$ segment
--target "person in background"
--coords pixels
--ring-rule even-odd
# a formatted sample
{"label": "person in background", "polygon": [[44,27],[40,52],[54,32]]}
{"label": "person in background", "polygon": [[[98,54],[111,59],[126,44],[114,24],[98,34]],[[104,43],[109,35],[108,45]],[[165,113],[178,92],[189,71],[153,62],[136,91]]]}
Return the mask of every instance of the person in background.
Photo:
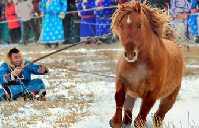
{"label": "person in background", "polygon": [[0,19],[1,21],[3,14],[2,16],[3,10],[3,4],[2,0],[0,0]]}
{"label": "person in background", "polygon": [[[80,20],[80,18],[77,13],[71,13],[66,15],[65,16],[65,17],[63,21],[64,27],[64,35],[65,39],[64,43],[67,44],[71,44],[77,42],[81,41],[80,40],[80,32],[79,34],[80,30],[79,31],[80,27],[79,23],[75,23]],[[77,11],[76,3],[78,3],[78,1],[76,0],[77,1],[73,0],[67,0],[67,6],[68,4],[67,12],[73,11]]]}
{"label": "person in background", "polygon": [[5,10],[5,15],[6,19],[8,22],[8,26],[10,31],[10,35],[11,43],[18,43],[20,42],[21,34],[21,29],[19,24],[18,17],[16,13],[14,4],[13,4],[12,0],[8,0],[7,3]]}
{"label": "person in background", "polygon": [[[80,23],[79,23],[81,19],[78,15],[78,13],[73,13],[71,17],[71,22],[70,33],[71,31],[70,36],[70,43],[73,43],[81,41],[80,40]],[[77,11],[77,6],[76,6],[79,0],[74,0],[76,1],[72,3],[71,6],[71,11]]]}
{"label": "person in background", "polygon": [[5,15],[4,12],[5,14],[6,1],[7,0],[0,0],[0,18],[1,22],[3,20],[5,20]]}
{"label": "person in background", "polygon": [[193,14],[198,12],[198,10],[199,0],[193,0],[189,1],[191,2],[191,8],[190,13],[191,13],[188,17],[188,24],[189,32],[190,36],[189,34],[190,39],[194,39],[196,43],[199,43],[199,31],[198,33],[199,29],[198,24],[199,23],[198,14],[194,14],[196,15]]}
{"label": "person in background", "polygon": [[[96,8],[95,12],[96,16],[96,36],[97,36],[99,41],[103,43],[109,43],[107,44],[113,43],[112,35],[110,26],[112,21],[111,19],[112,17],[113,12],[114,14],[115,8],[113,7],[115,4],[116,3],[112,0],[96,0]],[[109,7],[111,8],[104,9],[104,7]]]}
{"label": "person in background", "polygon": [[0,26],[0,42],[9,44],[10,42],[10,35],[9,37],[10,33],[9,35],[8,23],[4,20],[6,20],[5,17],[5,12],[6,0],[0,0],[0,23],[1,21]]}
{"label": "person in background", "polygon": [[170,14],[173,19],[172,25],[173,29],[177,31],[179,36],[179,34],[183,36],[183,34],[185,38],[189,39],[188,29],[187,25],[188,23],[187,18],[187,14],[189,14],[190,8],[190,3],[186,0],[171,0],[170,3]]}
{"label": "person in background", "polygon": [[34,21],[33,19],[34,23],[35,24],[32,24],[36,26],[33,26],[35,33],[35,42],[38,42],[39,40],[41,29],[41,21],[42,23],[40,16],[41,12],[40,14],[39,3],[42,1],[40,0],[32,0],[32,2],[34,9]]}
{"label": "person in background", "polygon": [[[82,40],[84,40],[89,39],[86,43],[89,44],[96,44],[96,39],[90,39],[92,37],[95,37],[96,31],[95,25],[96,23],[96,17],[94,13],[95,4],[95,0],[79,0],[77,7],[79,12],[79,16],[81,17],[80,32],[80,36]],[[84,11],[87,9],[91,9],[93,10]]]}
{"label": "person in background", "polygon": [[0,0],[0,44],[2,41],[2,37],[1,32],[2,34],[2,28],[1,23],[2,25],[1,20],[2,22],[4,18],[3,17],[3,4],[2,0]]}
{"label": "person in background", "polygon": [[[64,40],[65,38],[64,44],[68,44],[66,43],[70,44],[70,29],[69,29],[71,26],[71,18],[72,14],[66,14],[63,20],[64,34]],[[67,6],[67,12],[70,12],[71,10],[71,5],[70,7],[71,2],[75,1],[73,0],[68,0],[66,1],[67,3],[68,8]]]}
{"label": "person in background", "polygon": [[[161,9],[168,8],[167,6],[168,6],[167,2],[168,4],[168,0],[148,0],[146,1],[147,3],[148,4]],[[144,0],[141,1],[143,2]]]}
{"label": "person in background", "polygon": [[34,33],[33,27],[35,26],[34,24],[34,20],[32,19],[33,17],[34,10],[33,5],[31,0],[14,0],[15,8],[16,12],[18,16],[19,17],[20,17],[23,22],[23,36],[24,36],[23,40],[23,44],[26,44],[31,41],[31,35],[33,31]]}
{"label": "person in background", "polygon": [[40,3],[40,7],[41,15],[43,16],[42,27],[42,32],[40,38],[40,43],[47,44],[46,46],[50,48],[51,48],[51,44],[55,44],[56,49],[58,47],[58,43],[60,43],[64,42],[64,33],[63,24],[62,20],[64,19],[67,9],[67,2],[64,0],[42,0]]}
{"label": "person in background", "polygon": [[6,55],[3,63],[1,64],[0,69],[0,84],[1,84],[3,88],[0,88],[0,101],[7,100],[17,100],[21,95],[25,99],[27,98],[32,99],[36,98],[39,100],[45,100],[46,91],[45,86],[45,85],[42,80],[38,78],[36,79],[31,79],[31,74],[38,75],[46,75],[44,74],[48,73],[48,69],[45,66],[36,64],[32,64],[27,60],[23,59],[21,52],[16,48],[14,48],[9,50],[9,51]]}

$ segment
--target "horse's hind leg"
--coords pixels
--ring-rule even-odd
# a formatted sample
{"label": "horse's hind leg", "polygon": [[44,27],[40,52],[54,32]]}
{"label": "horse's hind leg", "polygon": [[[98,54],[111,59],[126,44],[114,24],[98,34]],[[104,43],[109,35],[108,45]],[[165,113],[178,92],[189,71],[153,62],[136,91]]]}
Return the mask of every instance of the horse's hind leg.
{"label": "horse's hind leg", "polygon": [[119,81],[119,83],[117,83],[116,88],[115,99],[116,105],[116,109],[115,114],[112,119],[110,123],[111,123],[110,125],[114,128],[121,128],[122,124],[122,109],[124,104],[125,98],[125,90],[123,84],[122,85]]}
{"label": "horse's hind leg", "polygon": [[157,127],[162,127],[162,122],[164,118],[166,113],[171,109],[176,100],[176,98],[180,89],[181,86],[178,86],[170,95],[164,98],[160,101],[159,109],[157,111],[154,116],[154,126]]}
{"label": "horse's hind leg", "polygon": [[127,95],[125,99],[124,108],[124,112],[125,110],[124,114],[123,123],[125,125],[131,125],[132,121],[132,110],[134,106],[134,104],[136,100],[136,98],[132,97],[131,97]]}
{"label": "horse's hind leg", "polygon": [[134,127],[137,128],[143,128],[147,127],[145,125],[147,115],[155,103],[156,102],[156,98],[154,94],[157,94],[153,92],[148,92],[144,98],[143,99],[141,107],[139,113],[134,122]]}

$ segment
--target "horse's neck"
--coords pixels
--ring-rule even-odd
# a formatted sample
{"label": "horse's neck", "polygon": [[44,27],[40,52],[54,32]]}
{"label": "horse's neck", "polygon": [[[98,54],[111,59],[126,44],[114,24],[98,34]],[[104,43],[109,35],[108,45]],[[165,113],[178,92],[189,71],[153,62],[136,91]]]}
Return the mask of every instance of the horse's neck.
{"label": "horse's neck", "polygon": [[163,52],[164,48],[164,45],[162,41],[159,37],[154,34],[153,36],[152,33],[150,37],[149,35],[147,39],[146,37],[145,44],[146,44],[144,48],[143,47],[143,51],[147,59],[152,59],[154,55],[158,54],[162,54],[159,52]]}
{"label": "horse's neck", "polygon": [[151,42],[149,47],[152,47],[152,51],[155,49],[162,49],[163,47],[163,43],[161,39],[155,34],[153,33],[150,39],[147,39],[151,41],[149,42]]}

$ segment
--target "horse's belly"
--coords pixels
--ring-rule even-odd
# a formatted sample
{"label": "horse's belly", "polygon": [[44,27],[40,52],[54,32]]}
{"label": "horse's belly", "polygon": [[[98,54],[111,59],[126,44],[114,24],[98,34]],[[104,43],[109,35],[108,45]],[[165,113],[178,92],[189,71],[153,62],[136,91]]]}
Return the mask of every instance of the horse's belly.
{"label": "horse's belly", "polygon": [[177,84],[168,84],[164,86],[165,88],[161,90],[158,96],[158,99],[161,99],[166,97],[170,95],[177,87],[178,86],[180,85]]}
{"label": "horse's belly", "polygon": [[127,92],[126,92],[128,96],[136,98],[140,98],[140,95],[136,92],[130,91],[132,90],[127,90]]}

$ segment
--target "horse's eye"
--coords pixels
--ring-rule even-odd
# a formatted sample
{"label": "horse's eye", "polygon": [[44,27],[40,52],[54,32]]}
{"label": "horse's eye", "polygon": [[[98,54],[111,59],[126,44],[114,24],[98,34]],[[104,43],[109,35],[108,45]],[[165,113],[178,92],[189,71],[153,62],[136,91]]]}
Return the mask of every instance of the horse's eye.
{"label": "horse's eye", "polygon": [[142,24],[138,23],[137,26],[138,29],[142,28]]}

